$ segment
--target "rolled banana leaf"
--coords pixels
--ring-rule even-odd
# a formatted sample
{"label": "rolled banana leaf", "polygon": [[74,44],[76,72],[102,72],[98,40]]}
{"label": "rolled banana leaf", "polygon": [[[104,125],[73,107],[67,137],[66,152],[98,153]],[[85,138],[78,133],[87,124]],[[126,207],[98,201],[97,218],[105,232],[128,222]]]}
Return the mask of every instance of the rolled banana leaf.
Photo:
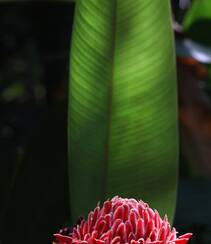
{"label": "rolled banana leaf", "polygon": [[72,221],[76,220],[81,214],[85,216],[98,202],[117,195],[124,197],[142,199],[158,210],[163,214],[167,213],[172,220],[175,207],[178,156],[177,105],[175,65],[175,51],[173,39],[169,0],[126,0],[122,1],[94,0],[77,0],[71,50],[68,119],[69,180],[70,186]]}

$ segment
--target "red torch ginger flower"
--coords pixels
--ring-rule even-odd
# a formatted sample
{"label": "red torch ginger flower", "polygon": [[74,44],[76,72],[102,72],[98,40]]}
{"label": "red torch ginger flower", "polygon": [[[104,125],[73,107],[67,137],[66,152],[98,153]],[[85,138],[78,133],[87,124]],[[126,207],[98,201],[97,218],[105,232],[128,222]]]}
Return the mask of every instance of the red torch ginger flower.
{"label": "red torch ginger flower", "polygon": [[192,234],[190,233],[177,237],[177,233],[174,227],[172,231],[166,215],[163,220],[162,220],[158,212],[151,209],[147,204],[142,201],[138,201],[134,199],[130,199],[115,197],[114,198],[105,202],[101,209],[98,205],[89,215],[87,221],[83,220],[68,233],[63,233],[55,234],[56,239],[59,244],[186,244]]}

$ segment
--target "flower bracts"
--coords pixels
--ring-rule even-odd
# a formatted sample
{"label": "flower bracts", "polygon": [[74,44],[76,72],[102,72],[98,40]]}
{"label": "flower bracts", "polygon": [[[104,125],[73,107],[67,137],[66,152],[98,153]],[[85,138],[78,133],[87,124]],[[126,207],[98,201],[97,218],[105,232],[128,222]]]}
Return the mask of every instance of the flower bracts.
{"label": "flower bracts", "polygon": [[192,234],[190,233],[177,237],[177,233],[174,227],[172,231],[166,215],[163,220],[162,220],[158,212],[151,209],[147,204],[142,201],[138,201],[134,199],[130,199],[117,197],[114,198],[105,202],[101,209],[98,205],[89,215],[87,221],[83,220],[68,233],[60,233],[54,235],[59,244],[186,244]]}

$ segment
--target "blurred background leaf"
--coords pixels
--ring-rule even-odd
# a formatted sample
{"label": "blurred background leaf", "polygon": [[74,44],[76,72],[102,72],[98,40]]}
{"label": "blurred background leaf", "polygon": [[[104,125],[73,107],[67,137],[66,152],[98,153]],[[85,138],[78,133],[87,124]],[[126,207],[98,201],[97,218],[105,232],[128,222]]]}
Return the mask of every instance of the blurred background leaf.
{"label": "blurred background leaf", "polygon": [[209,46],[211,45],[211,34],[210,36],[211,28],[211,1],[209,0],[194,0],[184,19],[184,28],[185,32],[191,39]]}

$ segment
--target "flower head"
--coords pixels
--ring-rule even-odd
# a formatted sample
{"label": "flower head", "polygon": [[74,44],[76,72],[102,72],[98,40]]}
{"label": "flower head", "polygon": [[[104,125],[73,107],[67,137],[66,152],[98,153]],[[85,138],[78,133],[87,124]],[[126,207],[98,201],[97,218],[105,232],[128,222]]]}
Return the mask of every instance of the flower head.
{"label": "flower head", "polygon": [[101,209],[98,205],[89,215],[87,221],[83,220],[67,233],[59,233],[54,235],[59,244],[186,244],[192,234],[190,233],[177,237],[177,233],[174,227],[172,231],[166,215],[163,220],[162,220],[159,214],[156,210],[152,210],[147,204],[142,201],[138,201],[134,199],[130,199],[115,197],[114,198],[105,202],[104,203]]}

